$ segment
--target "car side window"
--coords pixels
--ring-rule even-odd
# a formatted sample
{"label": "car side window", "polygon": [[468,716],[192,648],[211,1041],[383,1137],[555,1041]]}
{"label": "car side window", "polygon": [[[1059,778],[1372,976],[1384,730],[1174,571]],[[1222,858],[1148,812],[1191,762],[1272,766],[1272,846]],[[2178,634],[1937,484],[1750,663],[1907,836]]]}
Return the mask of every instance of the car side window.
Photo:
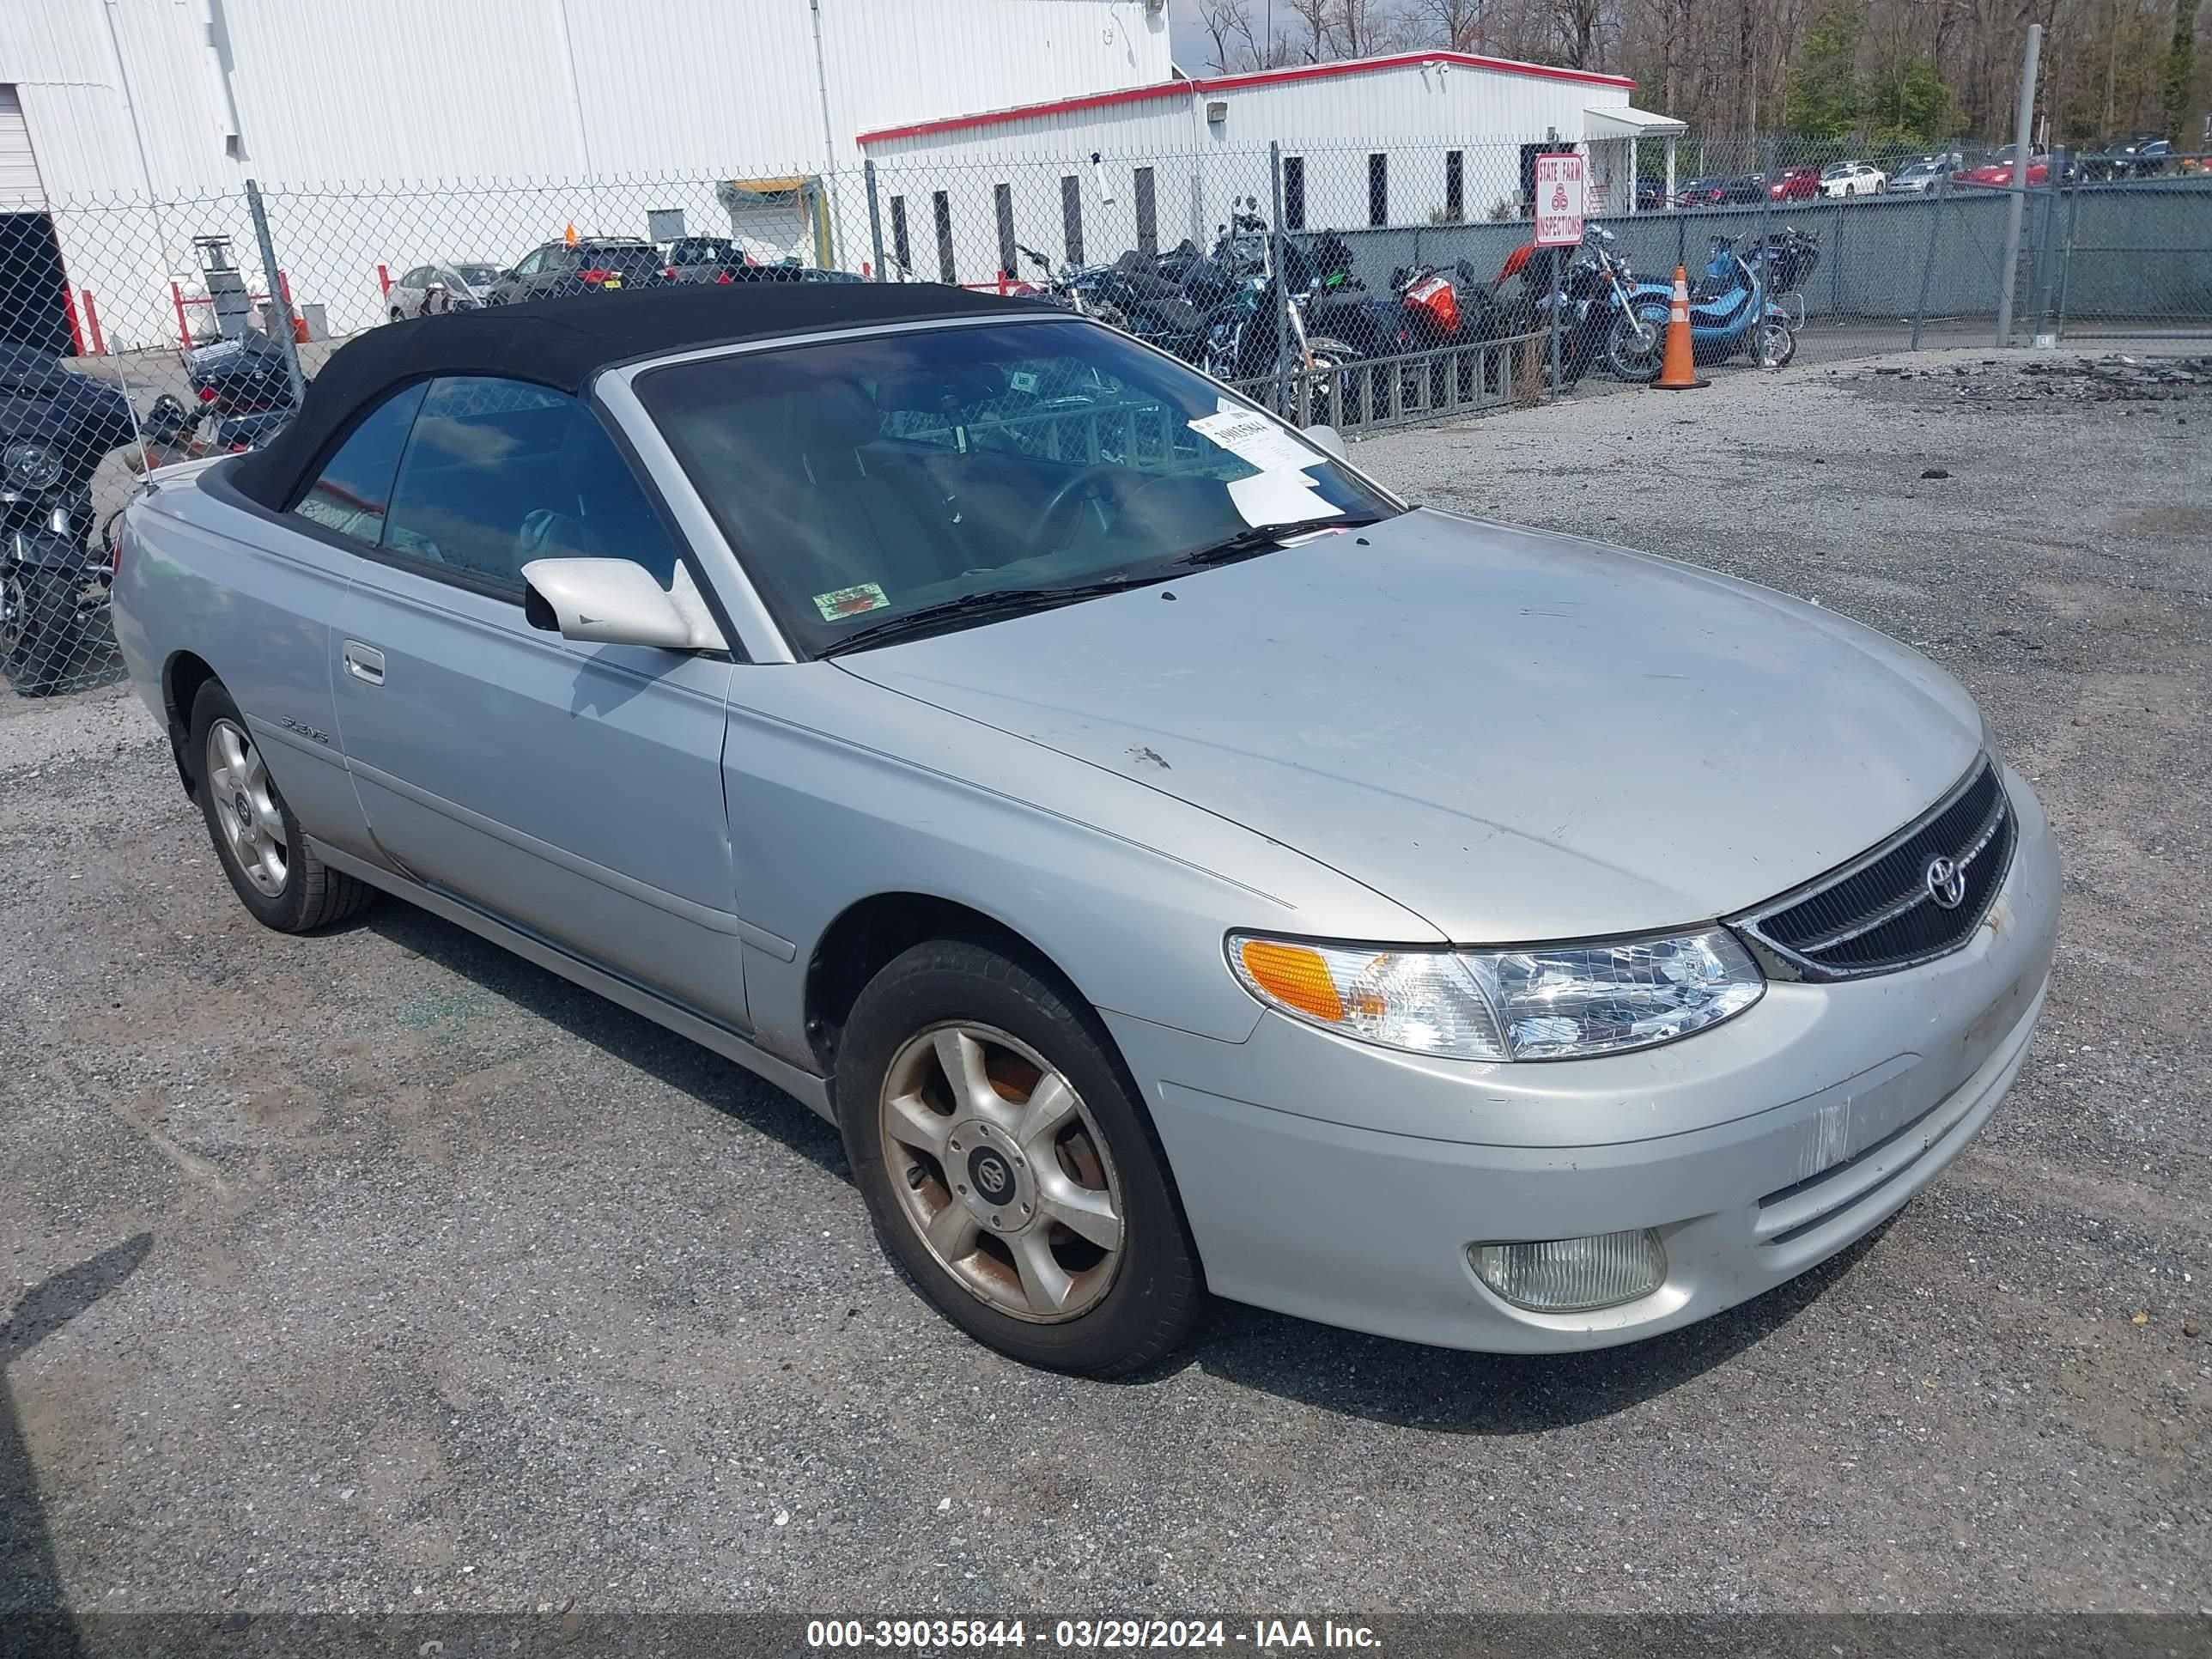
{"label": "car side window", "polygon": [[395,477],[410,428],[426,396],[427,383],[417,383],[392,396],[359,423],[340,446],[291,510],[301,519],[372,545],[379,542]]}
{"label": "car side window", "polygon": [[538,271],[544,252],[544,248],[533,249],[512,268],[518,276],[527,276],[534,274]]}
{"label": "car side window", "polygon": [[519,599],[524,590],[522,568],[535,558],[620,557],[639,563],[665,589],[673,583],[678,551],[626,459],[587,407],[566,393],[521,381],[492,377],[445,377],[431,383],[412,428],[384,528],[383,550],[396,559]]}

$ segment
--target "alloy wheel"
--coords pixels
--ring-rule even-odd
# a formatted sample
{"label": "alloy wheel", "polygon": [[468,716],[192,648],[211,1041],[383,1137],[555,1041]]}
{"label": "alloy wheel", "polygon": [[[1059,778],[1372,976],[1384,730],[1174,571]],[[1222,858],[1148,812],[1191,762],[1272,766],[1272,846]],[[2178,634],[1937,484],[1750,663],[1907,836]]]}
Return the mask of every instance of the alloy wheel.
{"label": "alloy wheel", "polygon": [[204,781],[227,848],[237,866],[258,891],[271,898],[282,896],[289,877],[289,854],[283,817],[258,748],[244,728],[227,719],[217,719],[209,729]]}
{"label": "alloy wheel", "polygon": [[1036,1323],[1062,1322],[1084,1314],[1107,1295],[1124,1252],[1125,1212],[1120,1184],[1104,1137],[1071,1082],[1036,1052],[1002,1030],[959,1021],[922,1030],[901,1046],[886,1071],[878,1105],[884,1164],[901,1212],[938,1263],[970,1292],[1000,1312]]}

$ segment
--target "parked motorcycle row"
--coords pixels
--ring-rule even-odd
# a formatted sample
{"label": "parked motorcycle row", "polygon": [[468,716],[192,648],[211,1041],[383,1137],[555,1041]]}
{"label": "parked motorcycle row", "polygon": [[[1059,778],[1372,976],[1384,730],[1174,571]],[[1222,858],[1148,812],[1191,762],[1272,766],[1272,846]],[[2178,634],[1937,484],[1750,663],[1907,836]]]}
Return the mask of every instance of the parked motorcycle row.
{"label": "parked motorcycle row", "polygon": [[112,380],[73,370],[52,356],[18,345],[0,345],[0,670],[20,696],[41,697],[68,688],[102,650],[114,554],[95,519],[91,482],[105,459],[126,447],[154,465],[252,447],[289,419],[296,407],[284,354],[264,336],[250,333],[189,350],[183,360],[195,407],[164,392],[141,413]]}
{"label": "parked motorcycle row", "polygon": [[[1559,384],[1571,387],[1595,366],[1625,381],[1649,382],[1659,375],[1672,292],[1671,279],[1638,278],[1605,228],[1591,224],[1577,248],[1517,248],[1492,278],[1462,259],[1449,270],[1425,264],[1395,270],[1386,294],[1371,293],[1353,271],[1350,246],[1335,232],[1282,239],[1281,272],[1271,269],[1274,237],[1248,198],[1206,254],[1190,241],[1156,255],[1132,251],[1107,264],[1055,266],[1041,252],[1018,249],[1037,274],[1022,290],[1113,324],[1224,380],[1254,380],[1287,368],[1323,371],[1551,331],[1554,303],[1559,307]],[[1690,315],[1696,361],[1716,363],[1742,354],[1763,368],[1788,363],[1804,317],[1802,289],[1820,259],[1816,237],[1784,226],[1746,246],[1715,236],[1708,265],[1692,286]],[[1431,361],[1431,402],[1443,401],[1448,375],[1478,373],[1472,353],[1454,365]],[[1348,399],[1358,394],[1341,375],[1327,377]],[[1279,349],[1279,318],[1287,319],[1291,337]],[[1371,381],[1377,400],[1388,396],[1389,376]]]}

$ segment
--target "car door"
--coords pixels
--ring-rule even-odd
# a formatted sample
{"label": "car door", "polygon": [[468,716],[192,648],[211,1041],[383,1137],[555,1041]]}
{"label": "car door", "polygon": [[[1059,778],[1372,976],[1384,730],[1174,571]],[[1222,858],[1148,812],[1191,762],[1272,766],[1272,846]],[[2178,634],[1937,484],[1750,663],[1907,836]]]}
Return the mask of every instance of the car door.
{"label": "car door", "polygon": [[743,1028],[745,1006],[720,767],[729,656],[568,641],[526,620],[521,566],[538,556],[628,557],[645,566],[665,587],[680,580],[678,546],[625,459],[590,410],[567,394],[514,380],[455,376],[430,383],[411,429],[377,544],[356,572],[333,639],[337,724],[366,821],[380,853],[412,878],[729,1026]]}
{"label": "car door", "polygon": [[495,283],[492,292],[494,301],[501,304],[516,302],[533,297],[529,289],[539,270],[547,250],[544,246],[532,250],[518,260],[507,275]]}
{"label": "car door", "polygon": [[541,249],[537,270],[528,281],[526,299],[556,297],[578,291],[573,273],[578,269],[576,247],[564,243],[552,243]]}
{"label": "car door", "polygon": [[[281,793],[308,835],[356,855],[370,853],[367,826],[338,743],[330,671],[332,629],[342,617],[361,546],[375,539],[422,390],[415,387],[402,391],[368,413],[324,461],[297,501],[277,520],[247,519],[238,541],[215,543],[207,550],[224,562],[240,560],[222,582],[226,600],[207,622],[226,646],[209,653],[246,718]],[[202,534],[179,520],[178,534]]]}

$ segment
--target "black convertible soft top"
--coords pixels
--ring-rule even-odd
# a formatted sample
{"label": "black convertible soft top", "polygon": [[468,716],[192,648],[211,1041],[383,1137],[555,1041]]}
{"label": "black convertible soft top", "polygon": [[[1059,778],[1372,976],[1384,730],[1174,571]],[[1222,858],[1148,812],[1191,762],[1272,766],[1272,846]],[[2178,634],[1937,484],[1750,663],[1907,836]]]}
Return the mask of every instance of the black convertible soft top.
{"label": "black convertible soft top", "polygon": [[241,458],[229,471],[229,482],[241,495],[273,510],[284,507],[359,416],[404,384],[436,375],[487,375],[525,380],[579,395],[597,373],[611,366],[689,349],[781,334],[1002,313],[1013,317],[1050,310],[1038,304],[936,284],[781,283],[680,284],[612,294],[593,294],[420,319],[374,328],[341,347],[311,382],[298,416],[264,448]]}

